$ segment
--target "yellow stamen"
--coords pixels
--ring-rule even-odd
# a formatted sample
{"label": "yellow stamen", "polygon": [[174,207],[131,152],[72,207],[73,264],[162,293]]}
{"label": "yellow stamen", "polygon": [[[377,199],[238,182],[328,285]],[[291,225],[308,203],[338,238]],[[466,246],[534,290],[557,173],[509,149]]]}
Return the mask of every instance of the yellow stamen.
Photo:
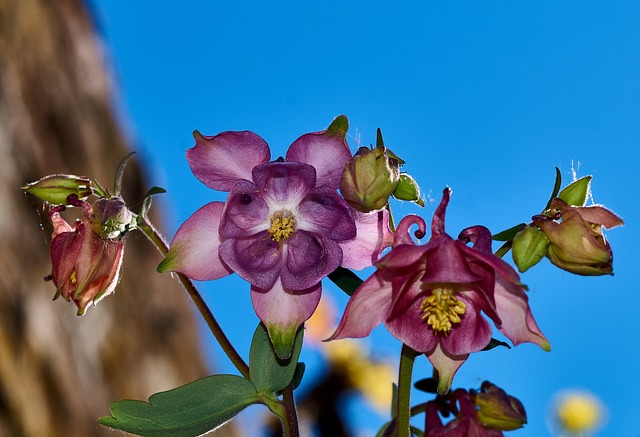
{"label": "yellow stamen", "polygon": [[77,281],[76,270],[72,271],[69,277],[70,281],[72,285],[76,285]]}
{"label": "yellow stamen", "polygon": [[466,310],[465,303],[457,299],[454,295],[453,290],[446,288],[436,288],[432,290],[432,294],[424,299],[420,307],[423,313],[422,318],[436,333],[442,333],[447,335],[452,328],[452,323],[460,323],[461,319],[460,316],[464,314]]}
{"label": "yellow stamen", "polygon": [[296,225],[295,218],[288,212],[284,212],[280,211],[273,214],[270,220],[272,226],[267,230],[274,241],[281,242],[291,236],[296,229]]}

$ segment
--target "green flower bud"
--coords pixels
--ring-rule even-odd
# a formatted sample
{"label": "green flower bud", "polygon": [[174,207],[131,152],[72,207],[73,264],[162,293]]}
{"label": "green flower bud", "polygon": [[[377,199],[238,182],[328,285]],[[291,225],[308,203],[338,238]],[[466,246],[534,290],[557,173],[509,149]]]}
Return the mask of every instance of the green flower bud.
{"label": "green flower bud", "polygon": [[513,259],[521,274],[538,263],[546,254],[549,241],[544,233],[534,226],[527,226],[518,232],[513,240],[513,245],[512,249]]}
{"label": "green flower bud", "polygon": [[498,430],[506,431],[515,430],[523,427],[527,422],[526,412],[521,402],[516,398],[507,394],[504,390],[485,380],[482,385],[480,393],[473,393],[473,401],[478,408],[477,413],[478,418],[483,425]]}
{"label": "green flower bud", "polygon": [[365,213],[384,208],[388,201],[388,197],[393,193],[399,182],[399,166],[398,161],[390,157],[388,151],[385,147],[377,147],[370,149],[363,147],[356,154],[345,166],[340,186],[340,190],[347,203],[355,209]]}
{"label": "green flower bud", "polygon": [[62,205],[69,205],[67,200],[68,196],[75,194],[82,201],[92,194],[91,181],[88,177],[62,174],[56,174],[44,177],[38,181],[27,184],[21,187],[25,192],[51,204]]}
{"label": "green flower bud", "polygon": [[90,218],[92,229],[103,238],[110,239],[120,238],[128,231],[134,229],[136,225],[136,217],[127,207],[122,198],[118,196],[113,196],[110,198],[101,197],[93,203],[93,213]]}
{"label": "green flower bud", "polygon": [[424,206],[424,201],[421,197],[420,189],[415,179],[406,173],[401,173],[399,176],[399,182],[394,192],[392,193],[395,198],[399,200],[410,201],[414,202],[420,206]]}

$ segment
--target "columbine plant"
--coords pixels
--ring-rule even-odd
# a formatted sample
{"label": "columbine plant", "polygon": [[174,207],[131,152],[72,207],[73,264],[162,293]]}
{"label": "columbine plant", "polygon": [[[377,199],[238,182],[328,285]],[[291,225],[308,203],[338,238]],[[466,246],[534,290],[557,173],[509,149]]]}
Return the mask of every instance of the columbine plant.
{"label": "columbine plant", "polygon": [[[585,206],[591,177],[576,180],[562,190],[559,172],[548,204],[529,221],[494,235],[485,226],[475,225],[462,230],[456,239],[445,233],[445,217],[452,190],[446,188],[432,219],[428,243],[417,245],[409,230],[416,225],[415,237],[422,240],[427,234],[427,222],[416,214],[404,217],[395,230],[388,200],[394,198],[424,205],[417,182],[401,169],[405,162],[384,146],[379,130],[375,147],[359,149],[353,157],[346,141],[347,118],[339,115],[325,131],[304,134],[290,145],[284,158],[272,159],[268,144],[254,132],[224,132],[212,137],[194,133],[196,144],[185,154],[194,176],[211,189],[229,193],[225,201],[206,204],[185,221],[169,246],[146,217],[153,195],[165,191],[152,187],[137,214],[129,210],[119,193],[126,157],[116,172],[114,195],[91,178],[69,175],[52,175],[22,187],[26,192],[47,202],[53,232],[51,245],[52,279],[58,295],[76,303],[79,315],[116,288],[127,232],[141,230],[165,257],[157,270],[175,273],[240,375],[214,375],[150,397],[149,402],[121,401],[110,404],[111,416],[99,419],[101,424],[142,436],[199,436],[225,423],[248,405],[262,403],[281,420],[285,436],[299,435],[294,390],[303,378],[304,364],[297,362],[303,343],[303,327],[321,301],[322,279],[328,277],[351,297],[340,322],[330,340],[366,336],[381,323],[403,344],[393,416],[379,435],[473,436],[497,436],[526,424],[526,412],[519,400],[487,381],[477,390],[451,389],[456,372],[472,354],[506,344],[493,338],[490,322],[515,345],[528,341],[550,351],[550,344],[534,320],[520,275],[501,258],[512,250],[514,263],[522,274],[545,257],[561,269],[584,276],[612,273],[613,254],[602,230],[624,224],[620,218],[602,206]],[[191,280],[216,280],[234,272],[249,283],[253,307],[262,322],[256,329],[247,361],[232,346]],[[411,407],[410,401],[413,361],[423,353],[434,368],[434,376],[415,383],[417,389],[436,395],[433,400]],[[68,208],[81,208],[81,218],[71,225],[60,215]],[[411,415],[425,413],[424,430],[410,426]],[[375,265],[375,272],[363,281],[352,271]],[[505,243],[494,253],[492,249],[494,239]]]}

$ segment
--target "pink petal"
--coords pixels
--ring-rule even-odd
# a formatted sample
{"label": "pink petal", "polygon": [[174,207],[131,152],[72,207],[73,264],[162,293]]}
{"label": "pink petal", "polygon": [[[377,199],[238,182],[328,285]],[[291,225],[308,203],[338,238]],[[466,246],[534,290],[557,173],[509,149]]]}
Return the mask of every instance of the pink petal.
{"label": "pink petal", "polygon": [[481,315],[476,303],[471,295],[456,293],[456,297],[466,305],[466,311],[461,317],[462,321],[458,324],[454,324],[451,330],[447,336],[440,337],[440,343],[442,350],[446,352],[450,355],[457,356],[467,355],[472,352],[476,352],[487,346],[491,339],[492,335],[492,329],[489,323]]}
{"label": "pink petal", "polygon": [[427,258],[425,274],[422,280],[425,283],[458,283],[467,284],[479,281],[481,278],[472,272],[466,259],[465,252],[460,246],[464,246],[463,244],[454,240],[446,234],[443,234],[439,237],[433,238],[424,246],[427,251]]}
{"label": "pink petal", "polygon": [[450,355],[444,352],[439,344],[432,352],[426,355],[431,363],[438,372],[438,393],[442,395],[446,394],[449,390],[451,386],[453,378],[459,368],[467,359],[469,355],[455,356]]}
{"label": "pink petal", "polygon": [[316,173],[314,168],[304,163],[292,162],[272,162],[255,167],[252,172],[253,180],[267,201],[271,203],[275,207],[281,207],[285,209],[294,209],[308,192],[316,186]]}
{"label": "pink petal", "polygon": [[231,269],[224,264],[219,256],[220,236],[218,230],[220,220],[224,206],[223,202],[213,202],[204,206],[194,213],[178,230],[171,244],[170,251],[158,267],[158,272],[175,271],[180,272],[192,279],[199,280],[211,280],[223,277],[231,273]]}
{"label": "pink petal", "polygon": [[247,237],[266,230],[270,227],[269,209],[261,194],[260,190],[250,181],[239,179],[234,185],[229,194],[220,222],[219,231],[221,238],[225,239],[235,237]]}
{"label": "pink petal", "polygon": [[282,262],[282,249],[279,243],[273,240],[267,232],[267,230],[249,237],[239,238],[231,238],[226,240],[219,245],[220,257],[234,272],[257,288],[266,289],[273,287],[280,274]]}
{"label": "pink petal", "polygon": [[387,247],[391,246],[393,242],[393,235],[389,229],[388,222],[388,210],[383,210],[367,214],[362,213],[352,210],[357,231],[356,237],[351,240],[339,243],[343,252],[342,266],[346,268],[359,270],[372,265],[376,263],[379,259],[383,250]]}
{"label": "pink petal", "polygon": [[355,239],[356,235],[357,229],[349,207],[336,191],[328,187],[323,187],[315,189],[302,200],[299,206],[299,217],[298,228],[309,231],[319,233],[333,240],[340,241]]}
{"label": "pink petal", "polygon": [[423,298],[424,297],[415,293],[420,289],[412,286],[412,290],[406,293],[394,305],[394,314],[396,307],[406,309],[397,316],[392,315],[385,321],[385,325],[390,333],[405,344],[418,352],[424,353],[433,349],[437,344],[437,338],[432,329],[422,319],[422,312],[420,308]]}
{"label": "pink petal", "polygon": [[391,283],[381,279],[380,275],[374,272],[356,291],[350,299],[347,305],[339,325],[334,333],[325,341],[335,340],[345,338],[359,338],[366,337],[378,325],[385,319],[386,315],[390,308],[392,288]]}
{"label": "pink petal", "polygon": [[495,289],[496,308],[501,317],[503,324],[497,328],[517,346],[519,344],[525,342],[530,342],[536,344],[546,351],[550,351],[550,343],[542,333],[534,319],[528,303],[528,297],[521,288],[507,281],[502,278],[498,278]]}
{"label": "pink petal", "polygon": [[313,166],[317,173],[316,186],[327,185],[335,189],[339,188],[344,167],[351,158],[351,153],[346,142],[346,131],[349,125],[344,116],[339,116],[326,131],[305,134],[292,143],[286,154],[286,161],[293,162],[302,162]]}
{"label": "pink petal", "polygon": [[587,207],[574,207],[573,209],[578,212],[581,218],[591,223],[599,224],[608,229],[619,226],[624,224],[623,220],[611,211],[601,206],[589,206]]}
{"label": "pink petal", "polygon": [[337,243],[330,239],[314,233],[299,230],[283,243],[284,253],[281,274],[283,286],[288,289],[299,290],[311,287],[338,267],[342,259],[342,252]]}
{"label": "pink petal", "polygon": [[74,287],[70,281],[70,275],[74,272],[76,263],[80,252],[82,240],[82,236],[85,231],[84,223],[78,223],[76,231],[61,232],[54,236],[51,242],[50,249],[50,255],[52,263],[52,281],[57,288],[56,299],[61,293],[65,300],[69,301],[71,292]]}
{"label": "pink petal", "polygon": [[269,161],[270,153],[267,143],[260,137],[251,131],[233,132],[223,132],[215,136],[204,136],[195,130],[194,135],[196,145],[186,151],[187,160],[194,175],[209,188],[221,191],[229,191],[237,179],[251,180],[251,171],[255,166]]}
{"label": "pink petal", "polygon": [[322,289],[320,282],[305,290],[292,291],[283,287],[282,283],[278,280],[274,284],[272,288],[265,290],[251,286],[251,297],[255,312],[267,328],[269,335],[278,355],[283,358],[290,356],[296,332],[301,324],[310,318],[319,303]]}
{"label": "pink petal", "polygon": [[418,229],[414,233],[415,237],[420,239],[424,237],[426,232],[426,222],[420,217],[416,215],[410,214],[403,218],[397,226],[394,238],[394,246],[402,244],[415,244],[409,232],[410,228],[414,225],[418,225]]}

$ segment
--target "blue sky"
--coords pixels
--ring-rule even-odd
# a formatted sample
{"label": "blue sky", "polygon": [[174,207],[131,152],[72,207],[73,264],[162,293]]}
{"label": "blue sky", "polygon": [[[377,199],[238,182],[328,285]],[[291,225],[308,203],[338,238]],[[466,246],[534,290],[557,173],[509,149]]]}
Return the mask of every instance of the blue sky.
{"label": "blue sky", "polygon": [[[632,1],[531,2],[497,1],[418,2],[344,1],[231,2],[195,1],[183,6],[169,1],[142,2],[91,0],[113,65],[118,91],[117,104],[131,139],[151,169],[150,182],[169,191],[156,206],[164,207],[169,236],[201,205],[225,197],[204,187],[191,175],[183,153],[194,144],[191,134],[194,128],[209,136],[227,130],[253,130],[269,142],[274,156],[283,155],[289,144],[301,134],[324,129],[340,113],[350,117],[349,142],[354,152],[359,141],[366,145],[375,142],[375,129],[381,127],[387,145],[407,161],[406,170],[415,176],[428,196],[438,200],[445,185],[454,189],[446,227],[453,236],[469,225],[483,224],[496,232],[528,219],[545,207],[557,166],[568,182],[574,169],[578,176],[593,175],[593,198],[623,216],[627,226],[607,232],[615,253],[614,277],[582,278],[556,269],[545,261],[523,276],[538,323],[554,348],[547,354],[531,344],[474,355],[459,371],[453,386],[476,387],[486,378],[520,398],[528,409],[529,425],[511,435],[525,437],[549,435],[544,418],[554,393],[567,388],[586,388],[604,400],[610,417],[600,436],[640,435],[637,361],[640,336],[635,318],[640,301],[633,251],[639,238],[636,169],[640,139],[640,3]],[[208,301],[238,348],[246,353],[257,321],[251,307],[247,284],[233,277],[202,285]],[[381,329],[375,330],[376,355],[397,355],[401,346]],[[436,205],[428,202],[423,210],[404,203],[394,208],[396,219],[415,212],[430,220]],[[363,430],[375,430],[383,419],[353,408],[355,420]],[[222,372],[233,371],[215,345],[208,348],[211,359]],[[415,379],[428,376],[432,370],[423,356],[416,362]],[[328,283],[325,288],[343,305],[347,301]],[[301,359],[317,362],[311,351]],[[413,400],[427,400],[418,392]]]}

